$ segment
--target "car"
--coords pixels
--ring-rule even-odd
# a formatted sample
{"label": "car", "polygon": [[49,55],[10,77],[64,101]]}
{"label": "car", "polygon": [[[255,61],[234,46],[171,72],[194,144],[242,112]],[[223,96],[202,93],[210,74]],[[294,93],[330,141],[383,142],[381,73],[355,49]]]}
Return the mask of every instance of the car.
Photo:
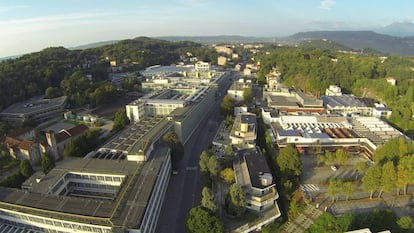
{"label": "car", "polygon": [[178,175],[179,173],[179,171],[177,170],[173,170],[172,173],[174,175]]}
{"label": "car", "polygon": [[332,165],[331,168],[331,170],[336,171],[338,170],[338,167],[336,165]]}

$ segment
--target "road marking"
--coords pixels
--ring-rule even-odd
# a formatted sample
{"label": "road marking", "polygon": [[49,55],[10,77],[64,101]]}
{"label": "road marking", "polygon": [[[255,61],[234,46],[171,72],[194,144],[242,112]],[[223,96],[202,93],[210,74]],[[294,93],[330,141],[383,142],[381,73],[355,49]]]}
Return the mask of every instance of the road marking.
{"label": "road marking", "polygon": [[195,166],[191,167],[186,167],[186,170],[197,170],[198,168],[198,166]]}
{"label": "road marking", "polygon": [[314,192],[319,191],[319,189],[318,185],[314,184],[303,184],[305,185],[300,185],[300,188],[305,192]]}

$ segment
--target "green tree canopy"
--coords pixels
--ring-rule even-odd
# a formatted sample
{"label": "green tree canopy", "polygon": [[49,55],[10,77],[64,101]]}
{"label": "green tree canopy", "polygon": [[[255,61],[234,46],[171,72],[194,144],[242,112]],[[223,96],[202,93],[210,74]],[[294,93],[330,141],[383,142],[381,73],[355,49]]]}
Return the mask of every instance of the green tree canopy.
{"label": "green tree canopy", "polygon": [[31,176],[32,175],[34,171],[31,165],[29,160],[25,159],[22,159],[20,162],[20,171],[23,176],[26,177],[26,178]]}
{"label": "green tree canopy", "polygon": [[112,131],[118,131],[122,129],[127,125],[129,124],[129,120],[126,114],[126,110],[124,108],[120,108],[115,114],[113,122],[113,126]]}
{"label": "green tree canopy", "polygon": [[44,153],[42,156],[41,161],[41,167],[44,174],[50,173],[48,172],[51,171],[55,166],[54,162],[50,157],[48,154]]}
{"label": "green tree canopy", "polygon": [[231,212],[238,216],[242,215],[245,211],[246,210],[245,205],[246,205],[244,192],[242,187],[238,184],[234,183],[229,187],[230,203],[229,208]]}
{"label": "green tree canopy", "polygon": [[205,208],[209,210],[213,213],[217,210],[217,206],[214,200],[214,195],[211,190],[207,187],[203,187],[202,192],[202,196],[201,205]]}
{"label": "green tree canopy", "polygon": [[222,233],[224,232],[224,228],[223,224],[218,218],[218,217],[212,214],[208,211],[202,207],[196,207],[191,209],[187,217],[186,222],[186,228],[189,233]]}
{"label": "green tree canopy", "polygon": [[378,164],[375,164],[368,169],[366,173],[362,179],[363,187],[365,190],[370,191],[370,198],[372,199],[374,190],[375,191],[381,188],[381,179],[382,175],[381,168]]}
{"label": "green tree canopy", "polygon": [[223,116],[232,115],[233,115],[234,111],[234,107],[235,103],[234,99],[229,96],[230,95],[225,95],[220,105],[220,111]]}
{"label": "green tree canopy", "polygon": [[252,103],[253,99],[253,95],[252,90],[251,88],[244,88],[243,91],[243,98],[245,103]]}
{"label": "green tree canopy", "polygon": [[281,172],[285,173],[288,177],[293,176],[301,176],[303,164],[299,156],[299,153],[296,148],[293,144],[286,144],[288,145],[284,148],[280,149],[279,155],[278,155],[276,159],[277,165],[278,165]]}
{"label": "green tree canopy", "polygon": [[220,173],[220,177],[228,184],[231,184],[235,182],[235,177],[234,170],[231,168],[227,168],[223,169]]}

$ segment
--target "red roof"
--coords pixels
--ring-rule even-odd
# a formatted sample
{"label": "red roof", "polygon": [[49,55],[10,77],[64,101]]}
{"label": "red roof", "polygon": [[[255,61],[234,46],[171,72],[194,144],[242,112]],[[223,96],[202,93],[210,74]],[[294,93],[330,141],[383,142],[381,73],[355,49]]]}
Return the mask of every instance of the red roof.
{"label": "red roof", "polygon": [[88,130],[88,127],[84,125],[80,124],[82,125],[77,125],[67,130],[65,129],[61,130],[60,132],[55,135],[56,143],[62,142],[72,137],[74,137],[84,133],[84,132]]}
{"label": "red roof", "polygon": [[19,146],[19,148],[25,150],[29,150],[30,146],[34,144],[34,142],[29,140],[25,140],[21,142]]}

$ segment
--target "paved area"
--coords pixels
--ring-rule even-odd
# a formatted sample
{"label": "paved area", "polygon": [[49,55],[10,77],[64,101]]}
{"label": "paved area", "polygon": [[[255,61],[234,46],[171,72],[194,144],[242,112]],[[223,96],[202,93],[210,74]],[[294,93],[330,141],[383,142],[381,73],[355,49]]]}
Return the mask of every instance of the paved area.
{"label": "paved area", "polygon": [[321,216],[323,212],[319,209],[316,209],[313,205],[309,205],[301,214],[291,221],[289,223],[286,228],[282,230],[282,233],[303,233],[307,229]]}

